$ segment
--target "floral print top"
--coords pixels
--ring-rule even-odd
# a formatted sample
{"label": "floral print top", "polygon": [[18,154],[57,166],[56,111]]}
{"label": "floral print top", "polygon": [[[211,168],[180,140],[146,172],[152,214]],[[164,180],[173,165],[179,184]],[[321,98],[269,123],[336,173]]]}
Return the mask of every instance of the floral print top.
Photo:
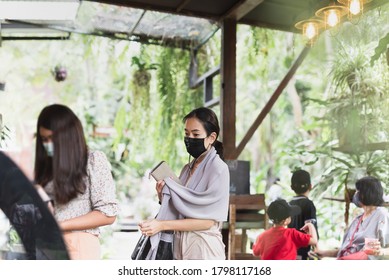
{"label": "floral print top", "polygon": [[[116,198],[115,185],[111,172],[111,165],[103,152],[97,151],[90,151],[89,154],[87,166],[87,170],[89,178],[85,178],[86,188],[84,193],[80,194],[65,205],[59,205],[55,203],[53,183],[49,182],[45,187],[45,190],[50,197],[54,200],[55,217],[59,222],[84,215],[94,210],[98,210],[107,216],[116,216],[118,212],[118,203]],[[99,228],[84,230],[84,231],[98,236],[100,232]]]}

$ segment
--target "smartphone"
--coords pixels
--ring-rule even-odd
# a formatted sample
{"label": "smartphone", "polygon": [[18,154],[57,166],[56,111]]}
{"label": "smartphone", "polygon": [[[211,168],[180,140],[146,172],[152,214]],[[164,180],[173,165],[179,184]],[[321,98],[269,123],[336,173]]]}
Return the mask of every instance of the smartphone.
{"label": "smartphone", "polygon": [[151,176],[157,181],[162,180],[168,177],[172,179],[179,184],[182,184],[180,180],[176,175],[174,172],[165,161],[161,161],[160,163],[153,168],[150,172],[150,176]]}

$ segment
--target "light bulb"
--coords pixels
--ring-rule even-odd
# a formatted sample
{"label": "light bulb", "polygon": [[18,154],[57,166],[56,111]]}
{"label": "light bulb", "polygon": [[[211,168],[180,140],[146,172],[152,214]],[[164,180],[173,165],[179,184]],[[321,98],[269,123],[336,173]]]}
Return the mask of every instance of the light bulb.
{"label": "light bulb", "polygon": [[360,13],[362,9],[361,6],[361,1],[359,0],[350,0],[350,2],[349,9],[351,14],[356,15]]}
{"label": "light bulb", "polygon": [[337,11],[335,10],[329,10],[327,16],[327,25],[331,26],[332,27],[336,26],[339,22],[339,16]]}
{"label": "light bulb", "polygon": [[316,25],[315,23],[310,22],[306,24],[305,31],[304,33],[306,37],[310,40],[314,38],[317,34],[317,30]]}

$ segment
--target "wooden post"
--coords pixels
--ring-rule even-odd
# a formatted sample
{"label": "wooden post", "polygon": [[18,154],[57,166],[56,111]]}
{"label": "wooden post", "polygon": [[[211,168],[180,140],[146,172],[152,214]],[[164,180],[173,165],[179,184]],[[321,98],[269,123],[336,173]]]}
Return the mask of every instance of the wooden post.
{"label": "wooden post", "polygon": [[232,19],[226,19],[222,21],[221,56],[221,84],[220,109],[221,137],[224,147],[224,153],[225,159],[234,159],[236,147],[236,39],[236,20]]}

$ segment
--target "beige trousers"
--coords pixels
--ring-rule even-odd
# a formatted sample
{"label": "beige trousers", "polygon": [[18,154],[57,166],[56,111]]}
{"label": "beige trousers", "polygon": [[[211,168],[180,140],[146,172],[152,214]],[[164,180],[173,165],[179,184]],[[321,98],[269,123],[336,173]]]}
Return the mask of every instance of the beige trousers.
{"label": "beige trousers", "polygon": [[174,237],[173,249],[174,253],[174,260],[226,260],[225,251],[225,246],[222,240],[222,236],[220,230],[221,226],[221,222],[218,222],[208,230],[200,231],[179,232],[175,232]]}
{"label": "beige trousers", "polygon": [[84,232],[66,232],[63,236],[71,260],[97,260],[101,259],[100,252],[100,245],[99,238],[92,234]]}

